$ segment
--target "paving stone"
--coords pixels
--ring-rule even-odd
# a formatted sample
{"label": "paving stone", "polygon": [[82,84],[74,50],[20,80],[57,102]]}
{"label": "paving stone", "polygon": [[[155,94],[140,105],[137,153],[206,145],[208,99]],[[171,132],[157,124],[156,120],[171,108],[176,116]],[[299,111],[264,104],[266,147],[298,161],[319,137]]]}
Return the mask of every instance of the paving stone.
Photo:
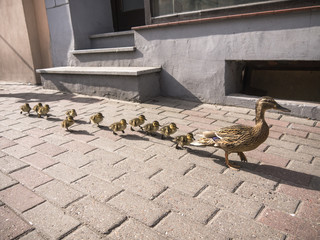
{"label": "paving stone", "polygon": [[296,210],[296,209],[299,204],[299,200],[296,199],[284,194],[269,189],[264,187],[259,184],[245,182],[236,190],[236,194],[237,194],[243,197],[254,201],[258,203],[262,203],[267,206],[270,207],[284,211],[290,214],[293,214]]}
{"label": "paving stone", "polygon": [[[42,118],[41,117],[40,121],[30,123],[33,125],[36,125],[36,127],[46,130],[53,127],[57,125],[57,122],[56,121],[52,121],[48,119]],[[50,116],[49,117],[50,119]],[[52,116],[51,117],[52,119]]]}
{"label": "paving stone", "polygon": [[27,167],[20,170],[14,172],[10,174],[10,176],[17,180],[23,185],[29,188],[30,189],[34,189],[34,188],[52,180],[53,178],[32,167]]}
{"label": "paving stone", "polygon": [[315,140],[320,141],[320,134],[310,133],[309,132],[308,139],[313,140]]}
{"label": "paving stone", "polygon": [[[284,167],[288,164],[289,160],[289,158],[284,156],[286,156],[286,154],[284,153],[280,156],[273,153],[277,153],[273,150],[269,150],[269,148],[267,152],[253,151],[247,152],[245,153],[247,157],[256,159],[266,164],[270,164],[274,166]],[[284,151],[282,148],[281,150],[284,152]],[[269,147],[272,148],[274,147]]]}
{"label": "paving stone", "polygon": [[310,203],[306,201],[303,201],[299,206],[298,211],[296,215],[298,217],[314,223],[319,223],[320,219],[319,208],[320,210],[320,204],[316,204]]}
{"label": "paving stone", "polygon": [[145,162],[147,160],[154,156],[154,154],[149,152],[148,150],[145,150],[129,146],[125,146],[120,149],[118,149],[115,153],[127,158],[134,159],[137,161]]}
{"label": "paving stone", "polygon": [[81,226],[76,230],[66,237],[65,236],[64,240],[83,240],[87,239],[94,240],[98,240],[102,238],[97,234],[91,230],[87,227],[85,226]]}
{"label": "paving stone", "polygon": [[127,191],[124,191],[112,199],[108,203],[116,208],[124,212],[128,215],[140,221],[148,226],[152,226],[156,224],[168,211],[156,204],[151,201],[134,194]]}
{"label": "paving stone", "polygon": [[310,120],[308,119],[295,117],[291,116],[287,116],[283,115],[280,120],[287,121],[287,122],[291,122],[295,123],[309,126],[313,126],[314,124],[314,120]]}
{"label": "paving stone", "polygon": [[150,154],[156,155],[168,158],[169,159],[178,159],[187,154],[188,153],[187,150],[180,150],[173,148],[175,147],[170,147],[163,145],[155,144],[147,149],[147,152]]}
{"label": "paving stone", "polygon": [[118,179],[113,182],[118,186],[143,197],[148,199],[152,199],[160,193],[165,190],[165,186],[154,181],[133,173],[129,173],[124,175]]}
{"label": "paving stone", "polygon": [[292,136],[298,136],[302,138],[306,138],[307,136],[307,132],[305,131],[296,130],[284,127],[275,126],[275,125],[271,127],[272,132],[273,131],[280,132],[286,134],[288,134]]}
{"label": "paving stone", "polygon": [[210,113],[198,111],[192,110],[185,110],[180,113],[186,114],[190,116],[203,117],[205,117],[209,115]]}
{"label": "paving stone", "polygon": [[314,204],[320,204],[320,193],[319,191],[307,188],[305,186],[297,185],[293,185],[289,183],[283,183],[278,186],[277,191],[291,196],[294,198],[304,201],[307,201]]}
{"label": "paving stone", "polygon": [[211,205],[209,205],[198,199],[179,192],[172,189],[168,189],[159,196],[153,201],[166,208],[178,213],[182,214],[195,221],[206,225],[208,219],[215,213],[218,209]]}
{"label": "paving stone", "polygon": [[292,170],[296,172],[303,173],[315,176],[320,176],[320,166],[316,166],[312,164],[300,162],[301,161],[297,161],[291,160],[287,167],[287,169],[288,169]]}
{"label": "paving stone", "polygon": [[141,161],[136,161],[133,159],[126,159],[124,160],[119,162],[113,167],[116,169],[122,170],[130,174],[137,174],[142,176],[146,178],[149,178],[154,175],[161,171],[162,169],[156,165],[152,165],[154,164],[147,162],[148,163],[139,162]]}
{"label": "paving stone", "polygon": [[45,201],[30,190],[23,186],[19,184],[18,184],[9,188],[3,189],[5,190],[0,191],[0,199],[12,208],[21,213]]}
{"label": "paving stone", "polygon": [[79,152],[83,154],[87,153],[95,149],[96,147],[93,146],[86,143],[84,143],[77,141],[74,141],[70,142],[63,144],[63,148],[68,149],[70,151],[75,151]]}
{"label": "paving stone", "polygon": [[57,163],[57,161],[52,158],[49,157],[40,153],[34,153],[34,154],[21,158],[21,162],[22,161],[28,164],[29,164],[34,167],[41,170],[48,167],[53,165]]}
{"label": "paving stone", "polygon": [[33,231],[25,235],[18,239],[21,240],[45,240],[45,238],[43,238],[40,234],[36,232],[36,230]]}
{"label": "paving stone", "polygon": [[26,134],[22,132],[17,130],[10,129],[1,133],[2,136],[7,138],[8,139],[13,140],[26,136]]}
{"label": "paving stone", "polygon": [[[87,224],[101,233],[108,233],[114,228],[119,225],[126,220],[127,217],[112,208],[108,205],[100,203],[89,197],[87,197],[71,204],[67,209],[68,213],[83,222]],[[100,215],[102,217],[96,217]]]}
{"label": "paving stone", "polygon": [[85,176],[86,174],[83,172],[79,170],[73,168],[61,163],[59,163],[44,169],[44,172],[53,177],[66,183],[70,183],[75,181]]}
{"label": "paving stone", "polygon": [[259,218],[259,222],[260,222],[275,229],[291,234],[299,238],[304,239],[315,239],[319,236],[318,235],[316,228],[306,221],[298,217],[290,215],[274,209],[269,208],[265,208],[262,212]]}
{"label": "paving stone", "polygon": [[0,149],[4,149],[8,147],[16,145],[16,144],[15,142],[4,137],[0,137]]}
{"label": "paving stone", "polygon": [[2,151],[18,159],[32,154],[35,153],[35,150],[24,147],[18,144],[4,149]]}
{"label": "paving stone", "polygon": [[67,149],[56,145],[54,144],[49,143],[45,143],[34,147],[33,149],[51,157],[53,157],[62,153],[66,151],[67,151]]}
{"label": "paving stone", "polygon": [[47,135],[41,138],[43,140],[49,143],[54,144],[60,146],[68,142],[72,141],[72,139],[71,138],[67,136],[63,136],[56,134],[49,134],[51,135]]}
{"label": "paving stone", "polygon": [[297,149],[298,145],[299,144],[295,143],[284,141],[278,139],[272,138],[268,138],[265,142],[266,144],[278,147],[278,146],[282,146],[280,147],[283,148],[293,151],[295,151]]}
{"label": "paving stone", "polygon": [[299,124],[294,123],[290,125],[290,128],[303,131],[311,133],[320,134],[320,128],[315,127],[311,126],[310,126]]}
{"label": "paving stone", "polygon": [[110,239],[118,240],[129,239],[152,240],[162,240],[167,239],[162,235],[158,233],[152,229],[131,218],[126,221],[119,227],[114,230],[108,237],[110,237]]}
{"label": "paving stone", "polygon": [[7,206],[3,205],[5,206],[0,206],[0,233],[1,239],[5,240],[6,239],[14,239],[26,232],[31,230],[33,227],[25,222],[10,209]]}
{"label": "paving stone", "polygon": [[60,162],[71,167],[75,168],[79,168],[85,165],[86,165],[94,160],[93,158],[87,155],[85,155],[79,152],[74,152],[68,151],[54,157],[53,159],[58,162]]}
{"label": "paving stone", "polygon": [[299,161],[305,162],[306,163],[310,163],[313,157],[312,155],[303,153],[300,153],[288,150],[285,150],[279,147],[270,146],[267,150],[266,152],[269,154],[273,154],[282,156],[289,159],[293,159]]}
{"label": "paving stone", "polygon": [[5,173],[10,173],[28,166],[29,165],[19,160],[14,157],[6,155],[0,158],[0,170]]}
{"label": "paving stone", "polygon": [[37,194],[47,199],[51,202],[59,206],[60,207],[64,208],[69,204],[82,197],[84,194],[59,181],[55,180],[54,180],[38,187],[34,190]]}
{"label": "paving stone", "polygon": [[101,202],[105,202],[112,198],[114,196],[120,193],[123,189],[119,187],[112,183],[105,181],[93,176],[90,175],[73,182],[71,186],[86,194],[90,195],[92,197]]}
{"label": "paving stone", "polygon": [[52,134],[51,132],[35,127],[32,128],[32,129],[24,131],[24,133],[31,136],[40,138],[44,136],[46,136]]}
{"label": "paving stone", "polygon": [[202,199],[208,203],[218,208],[222,209],[226,209],[230,211],[235,211],[239,214],[248,218],[254,219],[257,214],[260,210],[262,206],[262,203],[253,201],[249,198],[245,198],[238,195],[234,193],[227,192],[221,189],[210,186],[203,190],[197,198]]}
{"label": "paving stone", "polygon": [[66,234],[80,225],[80,222],[73,218],[67,215],[60,209],[47,202],[39,205],[35,207],[24,213],[23,212],[23,217],[29,221],[35,228],[45,234],[47,238],[54,239],[59,239]]}
{"label": "paving stone", "polygon": [[85,155],[84,156],[89,158],[91,162],[96,161],[103,161],[108,164],[113,165],[119,162],[125,158],[123,156],[119,156],[119,154],[108,151],[101,149],[96,149],[90,152]]}
{"label": "paving stone", "polygon": [[115,142],[112,140],[99,138],[89,142],[87,143],[95,147],[108,151],[113,152],[118,149],[122,148],[124,145],[117,142]]}
{"label": "paving stone", "polygon": [[81,168],[82,171],[88,174],[90,174],[107,181],[110,182],[111,182],[116,179],[125,174],[126,174],[126,171],[121,169],[114,168],[103,160],[96,160],[98,161],[94,161],[85,166]]}
{"label": "paving stone", "polygon": [[18,183],[17,181],[13,179],[9,176],[5,175],[4,173],[0,172],[0,191],[4,189],[12,186]]}
{"label": "paving stone", "polygon": [[279,239],[279,240],[284,238],[284,234],[250,219],[240,216],[235,212],[226,211],[222,210],[223,211],[219,211],[212,221],[209,223],[207,227],[213,230],[218,233],[225,235],[230,239],[263,239],[267,240],[272,239]]}
{"label": "paving stone", "polygon": [[22,132],[33,128],[34,127],[29,124],[25,123],[17,123],[11,126],[10,127],[15,130],[21,131]]}
{"label": "paving stone", "polygon": [[297,152],[303,153],[317,157],[320,157],[320,149],[319,147],[317,148],[312,147],[304,145],[300,145],[298,149],[297,148]]}
{"label": "paving stone", "polygon": [[127,134],[121,138],[117,143],[119,143],[119,145],[126,145],[132,147],[134,147],[142,149],[146,149],[153,145],[153,143],[146,138],[140,136],[136,134],[135,135],[133,134],[129,135]]}
{"label": "paving stone", "polygon": [[165,238],[174,239],[203,239],[222,240],[227,238],[221,234],[219,234],[216,230],[212,231],[211,229],[207,228],[203,224],[196,223],[181,215],[176,213],[171,213],[160,221],[154,228],[157,231],[161,233],[167,237]]}
{"label": "paving stone", "polygon": [[311,147],[318,148],[319,146],[319,141],[311,139],[305,139],[300,137],[288,135],[284,135],[281,139],[283,141],[292,142],[296,143],[300,145],[306,145]]}

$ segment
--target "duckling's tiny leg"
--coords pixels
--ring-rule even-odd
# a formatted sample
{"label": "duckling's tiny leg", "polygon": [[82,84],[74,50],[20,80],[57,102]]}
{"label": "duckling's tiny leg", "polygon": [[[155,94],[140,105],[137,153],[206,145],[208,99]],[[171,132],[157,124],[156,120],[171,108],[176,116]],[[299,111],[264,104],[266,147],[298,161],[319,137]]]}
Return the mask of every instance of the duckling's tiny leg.
{"label": "duckling's tiny leg", "polygon": [[130,127],[131,131],[135,131],[132,126]]}
{"label": "duckling's tiny leg", "polygon": [[22,114],[22,111],[20,111],[20,114]]}
{"label": "duckling's tiny leg", "polygon": [[124,129],[123,131],[122,129],[122,133],[125,133]]}
{"label": "duckling's tiny leg", "polygon": [[178,142],[175,147],[176,149],[180,149],[179,145],[178,147]]}
{"label": "duckling's tiny leg", "polygon": [[142,131],[143,131],[143,127],[139,126]]}
{"label": "duckling's tiny leg", "polygon": [[243,152],[238,152],[238,154],[241,160],[241,162],[247,162],[247,159]]}
{"label": "duckling's tiny leg", "polygon": [[162,141],[164,139],[164,135],[162,133],[161,137]]}
{"label": "duckling's tiny leg", "polygon": [[225,152],[225,161],[227,166],[231,169],[236,170],[240,170],[237,168],[240,168],[240,166],[236,165],[230,163],[228,159],[228,154],[229,153]]}
{"label": "duckling's tiny leg", "polygon": [[113,131],[114,136],[115,135],[119,135],[117,133]]}

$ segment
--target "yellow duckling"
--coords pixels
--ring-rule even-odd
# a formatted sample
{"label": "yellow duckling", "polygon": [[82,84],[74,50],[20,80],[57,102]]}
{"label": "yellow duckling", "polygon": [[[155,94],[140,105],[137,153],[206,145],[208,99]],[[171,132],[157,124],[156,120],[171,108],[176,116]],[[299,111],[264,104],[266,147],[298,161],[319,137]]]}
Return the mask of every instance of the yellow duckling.
{"label": "yellow duckling", "polygon": [[153,123],[147,124],[145,126],[144,125],[142,129],[146,132],[147,136],[149,134],[154,135],[154,133],[156,133],[159,129],[160,124],[159,123],[158,121],[154,121]]}
{"label": "yellow duckling", "polygon": [[33,112],[34,110],[37,114],[38,112],[39,108],[42,107],[42,103],[39,103],[33,107]]}
{"label": "yellow duckling", "polygon": [[266,96],[261,98],[256,102],[256,106],[255,110],[256,114],[255,125],[256,126],[234,125],[222,128],[217,131],[207,131],[203,133],[204,137],[192,143],[192,145],[199,146],[212,146],[220,148],[225,151],[225,162],[228,167],[237,171],[240,166],[236,165],[230,163],[228,158],[229,154],[233,153],[237,153],[240,158],[242,162],[248,162],[244,152],[250,151],[255,149],[267,139],[269,134],[269,127],[265,120],[264,116],[266,111],[270,109],[281,110],[279,111],[290,112],[290,110],[281,106],[271,97]]}
{"label": "yellow duckling", "polygon": [[75,109],[70,109],[72,110],[68,110],[66,113],[67,117],[68,116],[74,117],[73,118],[77,116],[77,114]]}
{"label": "yellow duckling", "polygon": [[179,145],[182,147],[180,148],[184,148],[185,145],[190,145],[190,144],[194,139],[195,141],[193,134],[191,133],[189,133],[186,135],[177,136],[174,140],[175,143],[176,141],[176,149],[179,149]]}
{"label": "yellow duckling", "polygon": [[138,118],[135,118],[129,121],[130,126],[131,125],[130,129],[133,131],[134,131],[133,127],[137,127],[139,126],[142,131],[144,129],[141,127],[142,123],[143,125],[146,120],[147,120],[144,115],[140,115]]}
{"label": "yellow duckling", "polygon": [[104,117],[101,112],[98,113],[90,117],[89,123],[96,124],[99,126],[99,123],[103,121]]}
{"label": "yellow duckling", "polygon": [[20,114],[22,114],[22,112],[27,112],[29,116],[30,114],[31,108],[29,104],[27,103],[26,103],[20,107],[21,111],[20,110]]}
{"label": "yellow duckling", "polygon": [[177,131],[178,128],[175,123],[171,123],[171,124],[165,126],[160,129],[160,133],[162,134],[161,137],[162,140],[165,137],[163,136],[167,137],[173,134]]}
{"label": "yellow duckling", "polygon": [[117,134],[116,132],[118,131],[122,131],[122,133],[126,133],[123,131],[126,129],[127,125],[127,123],[125,119],[121,119],[120,122],[116,122],[110,125],[109,127],[113,132],[114,135],[118,135]]}
{"label": "yellow duckling", "polygon": [[48,113],[50,109],[49,105],[47,104],[46,104],[43,106],[38,108],[38,117],[42,117],[40,116],[43,115],[47,117],[48,117]]}
{"label": "yellow duckling", "polygon": [[72,116],[66,116],[68,117],[64,120],[63,121],[61,125],[64,129],[65,127],[68,132],[69,130],[68,128],[75,123],[75,122]]}

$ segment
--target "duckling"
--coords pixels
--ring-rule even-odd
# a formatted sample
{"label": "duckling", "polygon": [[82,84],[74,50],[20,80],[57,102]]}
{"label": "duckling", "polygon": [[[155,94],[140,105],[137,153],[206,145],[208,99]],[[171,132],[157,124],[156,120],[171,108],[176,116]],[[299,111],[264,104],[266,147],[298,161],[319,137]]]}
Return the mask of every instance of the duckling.
{"label": "duckling", "polygon": [[29,104],[27,103],[26,103],[20,107],[21,111],[20,110],[20,114],[22,114],[22,112],[27,112],[29,116],[30,114],[31,108]]}
{"label": "duckling", "polygon": [[195,141],[193,134],[191,133],[189,133],[186,135],[177,136],[174,140],[175,143],[176,141],[176,149],[179,149],[179,145],[182,147],[180,148],[184,148],[185,145],[190,145],[190,144],[194,139]]}
{"label": "duckling", "polygon": [[67,116],[72,116],[73,118],[77,116],[76,110],[74,109],[70,109],[72,110],[68,110],[66,113]]}
{"label": "duckling", "polygon": [[146,132],[147,136],[149,134],[151,134],[153,137],[155,132],[156,133],[158,130],[160,125],[158,121],[154,121],[153,123],[147,124],[145,126],[144,125],[142,129]]}
{"label": "duckling", "polygon": [[147,120],[144,115],[141,115],[137,118],[135,118],[129,121],[130,126],[131,125],[130,129],[133,131],[134,131],[133,127],[135,127],[139,126],[142,131],[144,129],[141,127],[142,123],[143,125],[146,120]]}
{"label": "duckling", "polygon": [[206,131],[203,133],[204,137],[192,143],[192,145],[199,146],[212,146],[220,148],[225,151],[225,163],[230,169],[237,170],[241,167],[230,163],[228,159],[229,154],[233,153],[237,153],[240,158],[242,162],[247,162],[247,159],[243,152],[250,151],[255,149],[267,139],[269,134],[269,127],[265,120],[264,116],[266,110],[271,109],[279,110],[285,112],[290,112],[290,110],[281,106],[271,97],[266,96],[259,99],[256,103],[255,112],[256,111],[255,126],[234,125],[227,127],[222,128],[217,131]]}
{"label": "duckling", "polygon": [[165,135],[167,137],[173,134],[177,131],[178,128],[175,123],[171,123],[171,124],[165,126],[160,129],[160,133],[162,134],[161,136],[161,140],[162,138],[163,140]]}
{"label": "duckling", "polygon": [[75,123],[75,122],[72,116],[66,116],[68,117],[64,120],[63,121],[61,125],[64,129],[65,127],[68,132],[69,130],[68,128]]}
{"label": "duckling", "polygon": [[127,123],[125,119],[121,119],[120,122],[116,122],[110,125],[109,127],[113,132],[114,135],[118,135],[117,134],[116,132],[118,131],[122,131],[122,133],[126,133],[124,131],[126,128],[128,124]]}
{"label": "duckling", "polygon": [[42,117],[40,116],[43,115],[47,117],[48,117],[48,113],[50,109],[49,105],[47,104],[46,104],[43,106],[38,108],[38,117]]}
{"label": "duckling", "polygon": [[103,121],[104,117],[101,112],[98,113],[90,117],[89,123],[96,124],[97,124],[98,127],[99,125],[99,123]]}
{"label": "duckling", "polygon": [[42,103],[39,102],[38,104],[33,107],[33,112],[34,110],[37,114],[38,112],[39,108],[42,107]]}

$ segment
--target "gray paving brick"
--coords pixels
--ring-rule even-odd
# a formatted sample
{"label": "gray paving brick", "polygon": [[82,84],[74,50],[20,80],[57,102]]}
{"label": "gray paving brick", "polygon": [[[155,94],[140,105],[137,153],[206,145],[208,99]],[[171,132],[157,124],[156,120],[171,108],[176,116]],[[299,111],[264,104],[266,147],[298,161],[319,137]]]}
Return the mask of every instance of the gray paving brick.
{"label": "gray paving brick", "polygon": [[1,172],[0,173],[0,191],[13,185],[18,183],[18,182],[5,174]]}
{"label": "gray paving brick", "polygon": [[67,136],[63,136],[56,134],[48,134],[50,135],[43,136],[41,139],[49,143],[54,144],[59,146],[64,144],[65,143],[72,141],[72,139],[71,138]]}
{"label": "gray paving brick", "polygon": [[208,219],[218,210],[217,208],[204,202],[199,199],[195,198],[179,192],[172,189],[168,189],[153,201],[164,207],[180,214],[184,215],[193,220],[202,224],[206,224]]}
{"label": "gray paving brick", "polygon": [[2,149],[12,146],[16,145],[17,144],[13,141],[1,136],[0,139],[0,149]]}
{"label": "gray paving brick", "polygon": [[87,227],[85,226],[81,226],[76,230],[66,237],[65,236],[64,240],[98,240],[102,238],[98,235],[98,234],[91,230]]}
{"label": "gray paving brick", "polygon": [[152,229],[139,222],[135,220],[130,218],[119,227],[114,230],[108,237],[110,237],[110,239],[118,240],[129,239],[152,240],[156,240],[167,239],[162,235],[158,233]]}
{"label": "gray paving brick", "polygon": [[55,180],[54,180],[38,187],[34,190],[37,194],[47,199],[51,202],[55,204],[60,207],[65,208],[67,205],[83,196],[84,196],[84,194],[59,181]]}
{"label": "gray paving brick", "polygon": [[79,221],[67,215],[60,209],[47,202],[44,203],[39,205],[35,207],[24,213],[23,212],[23,217],[33,224],[32,225],[46,235],[47,238],[55,239],[59,239],[73,229],[80,225]]}
{"label": "gray paving brick", "polygon": [[307,139],[296,136],[286,135],[285,135],[280,139],[283,141],[292,142],[296,143],[300,145],[306,145],[311,147],[318,148],[319,146],[319,141],[311,139]]}
{"label": "gray paving brick", "polygon": [[148,199],[152,199],[160,193],[165,190],[165,186],[154,181],[133,173],[130,173],[125,175],[114,181],[115,184],[129,191]]}
{"label": "gray paving brick", "polygon": [[41,144],[45,142],[44,141],[38,138],[37,138],[30,136],[27,136],[14,140],[15,142],[23,146],[28,148],[32,148],[33,147]]}
{"label": "gray paving brick", "polygon": [[272,239],[283,239],[284,235],[281,233],[257,222],[253,220],[248,219],[241,216],[236,212],[232,211],[232,212],[221,210],[208,225],[207,227],[217,232],[226,236],[230,239],[230,238],[241,239],[263,239],[267,240]]}
{"label": "gray paving brick", "polygon": [[288,150],[285,150],[279,147],[276,147],[272,146],[268,148],[266,152],[272,154],[274,154],[282,156],[287,158],[292,159],[306,163],[312,162],[311,161],[313,157],[311,154],[301,153],[296,152]]}
{"label": "gray paving brick", "polygon": [[116,185],[100,179],[96,177],[89,175],[74,182],[71,186],[86,194],[90,195],[92,197],[101,202],[105,202],[122,191],[124,190]]}
{"label": "gray paving brick", "polygon": [[120,149],[116,151],[116,153],[122,156],[127,158],[134,159],[137,161],[145,162],[147,160],[154,156],[154,154],[149,152],[148,150],[145,150],[137,148],[130,146],[125,146]]}
{"label": "gray paving brick", "polygon": [[110,204],[121,211],[125,212],[125,214],[134,218],[149,226],[152,226],[157,223],[157,221],[163,217],[168,211],[151,201],[134,194],[127,191],[125,191],[115,197],[108,202]]}
{"label": "gray paving brick", "polygon": [[18,239],[21,240],[43,240],[46,238],[43,238],[40,234],[35,231],[37,230],[35,230],[31,232],[25,235],[24,235],[20,238]]}
{"label": "gray paving brick", "polygon": [[1,239],[14,239],[19,236],[33,228],[30,224],[28,224],[18,216],[10,209],[7,206],[3,205],[5,206],[0,206],[0,233]]}
{"label": "gray paving brick", "polygon": [[319,148],[320,146],[317,148],[304,145],[300,145],[298,149],[297,148],[297,152],[302,153],[303,153],[314,156],[315,157],[320,157],[320,148]]}
{"label": "gray paving brick", "polygon": [[0,170],[6,173],[10,173],[12,172],[23,168],[29,166],[29,165],[19,160],[14,157],[6,155],[0,158]]}
{"label": "gray paving brick", "polygon": [[86,175],[84,172],[80,171],[68,166],[61,163],[59,163],[42,170],[49,175],[66,183],[70,183],[79,179],[85,176]]}
{"label": "gray paving brick", "polygon": [[22,137],[26,136],[26,134],[22,132],[17,130],[10,129],[1,133],[2,136],[7,138],[8,139],[13,140],[18,139]]}
{"label": "gray paving brick", "polygon": [[83,156],[90,158],[90,161],[103,161],[108,164],[113,165],[120,161],[124,159],[125,157],[119,155],[119,154],[108,151],[101,149],[96,149],[90,152]]}
{"label": "gray paving brick", "polygon": [[52,157],[60,154],[66,151],[67,151],[67,149],[56,145],[55,144],[47,143],[43,143],[43,144],[36,146],[33,149],[48,156]]}
{"label": "gray paving brick", "polygon": [[133,159],[126,159],[122,161],[121,161],[114,166],[114,168],[125,171],[126,172],[130,174],[132,173],[135,174],[141,175],[146,178],[149,178],[155,174],[162,170],[161,168],[156,165],[152,165],[154,164],[148,162],[146,163],[141,162]]}
{"label": "gray paving brick", "polygon": [[113,152],[118,149],[122,148],[124,145],[117,142],[115,142],[112,140],[99,138],[89,142],[87,143],[95,147],[108,151]]}
{"label": "gray paving brick", "polygon": [[21,162],[22,161],[28,164],[29,164],[34,167],[41,170],[48,167],[53,165],[57,163],[55,160],[47,156],[40,153],[34,153],[34,154],[21,158]]}
{"label": "gray paving brick", "polygon": [[53,157],[54,161],[60,162],[71,167],[75,168],[79,168],[85,165],[86,165],[92,161],[94,160],[88,156],[83,154],[79,152],[74,152],[68,151]]}
{"label": "gray paving brick", "polygon": [[14,157],[19,159],[20,158],[30,155],[36,152],[35,150],[24,147],[18,144],[4,149],[2,151]]}
{"label": "gray paving brick", "polygon": [[[119,225],[126,220],[126,216],[115,210],[108,205],[100,203],[89,197],[86,197],[76,202],[72,203],[67,209],[68,213],[83,222],[87,224],[93,228],[101,233],[108,233],[114,228]],[[98,216],[104,216],[102,217],[96,217]]]}

